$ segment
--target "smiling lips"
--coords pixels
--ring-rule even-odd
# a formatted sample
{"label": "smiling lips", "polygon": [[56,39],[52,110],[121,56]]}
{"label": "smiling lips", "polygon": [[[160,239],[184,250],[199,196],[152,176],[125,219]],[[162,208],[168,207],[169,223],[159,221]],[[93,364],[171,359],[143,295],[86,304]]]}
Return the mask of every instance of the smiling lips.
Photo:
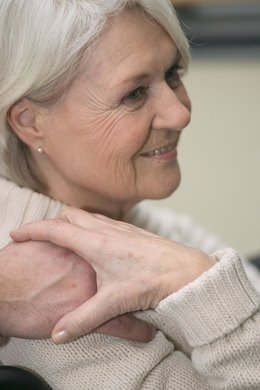
{"label": "smiling lips", "polygon": [[151,157],[170,156],[174,157],[175,154],[177,154],[176,145],[177,147],[177,143],[176,141],[167,145],[162,147],[163,148],[158,148],[148,152],[141,154],[142,157]]}

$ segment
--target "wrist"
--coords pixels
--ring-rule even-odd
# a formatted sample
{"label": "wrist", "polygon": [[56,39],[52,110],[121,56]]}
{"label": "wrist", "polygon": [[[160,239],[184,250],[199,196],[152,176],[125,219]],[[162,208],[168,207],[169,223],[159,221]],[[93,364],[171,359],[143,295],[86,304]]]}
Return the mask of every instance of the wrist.
{"label": "wrist", "polygon": [[190,248],[189,247],[190,251],[189,257],[185,259],[183,273],[184,277],[183,279],[181,288],[192,282],[198,278],[204,273],[206,272],[216,264],[216,260],[212,257],[198,249]]}
{"label": "wrist", "polygon": [[[177,261],[169,272],[166,272],[160,283],[161,292],[159,293],[162,300],[167,296],[180,290],[197,279],[211,268],[217,264],[216,260],[212,257],[198,249],[194,248],[181,247],[181,251],[178,255],[179,261]],[[172,264],[176,258],[176,249],[171,258]]]}

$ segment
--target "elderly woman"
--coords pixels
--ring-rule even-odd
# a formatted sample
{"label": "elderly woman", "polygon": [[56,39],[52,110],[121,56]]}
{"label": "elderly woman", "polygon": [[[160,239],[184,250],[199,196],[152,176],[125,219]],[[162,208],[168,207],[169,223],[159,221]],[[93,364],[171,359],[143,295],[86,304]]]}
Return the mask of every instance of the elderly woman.
{"label": "elderly woman", "polygon": [[[182,131],[190,121],[190,102],[180,76],[187,68],[189,57],[188,45],[168,0],[110,0],[2,0],[0,7],[1,50],[0,103],[1,136],[8,180],[1,180],[1,212],[4,216],[1,228],[1,247],[8,243],[9,231],[29,222],[61,216],[60,220],[41,222],[23,227],[11,235],[16,241],[37,240],[34,242],[9,244],[3,251],[8,250],[14,245],[41,245],[38,240],[52,240],[48,250],[60,250],[59,246],[73,250],[74,263],[81,262],[82,272],[88,269],[87,284],[80,274],[66,284],[69,292],[80,283],[84,285],[84,304],[60,320],[54,330],[53,337],[56,343],[64,343],[79,335],[89,332],[120,314],[139,311],[136,316],[154,325],[158,331],[148,343],[140,343],[97,333],[87,334],[69,343],[57,346],[50,339],[26,340],[22,338],[1,339],[0,356],[1,363],[24,366],[39,373],[56,390],[89,389],[256,389],[260,387],[259,334],[259,297],[247,278],[240,259],[232,249],[214,252],[222,246],[216,239],[181,216],[157,215],[138,202],[146,198],[159,199],[170,195],[180,184],[180,172],[177,157],[177,147]],[[48,262],[35,270],[35,289],[48,267]],[[18,296],[24,290],[18,288],[12,301],[19,309]],[[1,331],[3,336],[9,336],[8,327]],[[55,316],[45,319],[53,326]],[[63,250],[64,262],[71,253]],[[75,208],[63,210],[65,204]]]}

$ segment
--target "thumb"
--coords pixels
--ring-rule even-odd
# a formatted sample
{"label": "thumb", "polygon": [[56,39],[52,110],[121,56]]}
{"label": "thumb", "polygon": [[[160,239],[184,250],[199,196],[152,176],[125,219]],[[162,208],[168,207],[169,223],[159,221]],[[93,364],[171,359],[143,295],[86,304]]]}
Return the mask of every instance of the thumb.
{"label": "thumb", "polygon": [[118,297],[120,297],[120,293],[111,288],[107,287],[108,288],[101,289],[92,297],[74,310],[68,313],[60,319],[54,328],[52,334],[52,338],[55,344],[61,344],[69,342],[79,337],[89,333],[101,325],[123,313],[119,309],[120,305]]}

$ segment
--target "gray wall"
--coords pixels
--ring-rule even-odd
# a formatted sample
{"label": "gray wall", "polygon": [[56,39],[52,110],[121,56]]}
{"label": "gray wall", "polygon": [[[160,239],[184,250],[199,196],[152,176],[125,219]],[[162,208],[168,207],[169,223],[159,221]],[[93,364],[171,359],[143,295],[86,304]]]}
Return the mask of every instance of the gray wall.
{"label": "gray wall", "polygon": [[184,80],[193,103],[193,119],[191,124],[184,132],[179,152],[179,158],[182,168],[182,183],[179,190],[167,200],[156,202],[157,205],[166,206],[191,215],[195,220],[221,236],[241,253],[246,255],[250,255],[260,252],[260,59],[251,60],[241,59],[201,59],[194,60],[189,73]]}

